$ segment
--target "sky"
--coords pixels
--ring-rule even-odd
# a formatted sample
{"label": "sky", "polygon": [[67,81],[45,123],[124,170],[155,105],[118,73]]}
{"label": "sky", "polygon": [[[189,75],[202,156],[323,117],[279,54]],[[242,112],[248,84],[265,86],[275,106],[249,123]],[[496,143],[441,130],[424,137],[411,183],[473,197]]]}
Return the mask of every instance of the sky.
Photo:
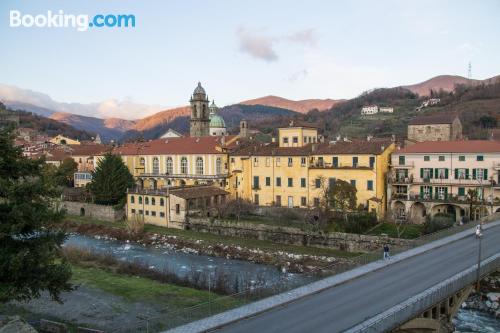
{"label": "sky", "polygon": [[[296,100],[311,98],[352,98],[369,89],[417,83],[441,74],[467,76],[468,63],[472,62],[472,78],[482,79],[500,75],[500,1],[392,1],[264,0],[242,1],[217,0],[137,1],[133,0],[31,1],[1,0],[0,5],[0,84],[46,94],[57,102],[99,105],[101,114],[126,118],[140,118],[160,108],[186,105],[198,81],[202,82],[210,98],[222,106],[253,98],[274,95]],[[104,28],[81,31],[71,28],[9,27],[10,10],[33,15],[62,11],[67,14],[134,14],[136,21],[135,28]]]}

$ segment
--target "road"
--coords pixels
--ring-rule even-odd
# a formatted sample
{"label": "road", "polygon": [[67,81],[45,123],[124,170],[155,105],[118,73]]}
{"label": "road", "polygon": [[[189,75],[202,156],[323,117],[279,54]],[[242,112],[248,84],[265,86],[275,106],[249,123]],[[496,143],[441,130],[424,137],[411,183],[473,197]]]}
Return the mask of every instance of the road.
{"label": "road", "polygon": [[[272,332],[301,333],[305,332],[328,333],[341,332],[398,304],[440,282],[464,270],[477,262],[478,250],[478,242],[472,235],[468,237],[385,267],[348,282],[271,310],[251,318],[240,321],[221,328],[216,332],[233,333],[257,333]],[[500,225],[485,230],[482,242],[483,259],[500,252]]]}

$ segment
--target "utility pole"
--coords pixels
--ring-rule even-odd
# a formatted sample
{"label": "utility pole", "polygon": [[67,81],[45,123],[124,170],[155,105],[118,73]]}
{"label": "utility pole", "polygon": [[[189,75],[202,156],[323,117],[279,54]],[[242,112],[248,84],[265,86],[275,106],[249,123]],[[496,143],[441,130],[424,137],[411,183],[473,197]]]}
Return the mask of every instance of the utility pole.
{"label": "utility pole", "polygon": [[[480,288],[480,281],[481,275],[480,275],[482,251],[482,233],[481,231],[480,234],[478,236],[478,243],[479,247],[478,252],[477,274],[476,279],[476,292],[478,292],[479,294]],[[480,230],[482,231],[481,223],[478,225],[480,226]]]}

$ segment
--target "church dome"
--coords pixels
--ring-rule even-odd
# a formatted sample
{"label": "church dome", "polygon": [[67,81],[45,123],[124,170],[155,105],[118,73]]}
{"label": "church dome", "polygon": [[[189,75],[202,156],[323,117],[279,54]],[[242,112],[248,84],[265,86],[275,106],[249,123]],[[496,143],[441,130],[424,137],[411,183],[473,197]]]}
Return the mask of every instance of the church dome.
{"label": "church dome", "polygon": [[211,114],[210,117],[210,128],[224,128],[226,127],[224,119],[220,116],[216,114]]}
{"label": "church dome", "polygon": [[202,87],[200,82],[198,82],[198,84],[193,93],[194,95],[199,94],[206,95],[205,89]]}

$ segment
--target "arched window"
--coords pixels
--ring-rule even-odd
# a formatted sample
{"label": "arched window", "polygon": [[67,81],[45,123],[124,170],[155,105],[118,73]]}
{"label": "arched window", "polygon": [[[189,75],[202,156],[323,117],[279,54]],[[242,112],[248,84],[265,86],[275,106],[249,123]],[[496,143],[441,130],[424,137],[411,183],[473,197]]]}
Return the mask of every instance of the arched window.
{"label": "arched window", "polygon": [[216,160],[216,174],[218,174],[218,175],[222,173],[222,162],[220,157],[219,156]]}
{"label": "arched window", "polygon": [[148,205],[149,203],[149,198],[147,197],[145,197],[145,204]]}
{"label": "arched window", "polygon": [[155,205],[155,198],[152,198],[151,201],[151,205]]}
{"label": "arched window", "polygon": [[145,162],[145,158],[142,158],[141,156],[140,161],[140,166],[144,168],[145,168],[146,163]]}
{"label": "arched window", "polygon": [[196,160],[196,174],[201,175],[203,175],[204,167],[203,158],[201,157],[197,157]]}
{"label": "arched window", "polygon": [[173,161],[171,157],[168,157],[166,161],[166,174],[173,174]]}
{"label": "arched window", "polygon": [[164,206],[164,199],[162,198],[160,198],[160,206]]}
{"label": "arched window", "polygon": [[135,199],[134,196],[131,196],[130,198],[130,202],[133,203],[135,203]]}
{"label": "arched window", "polygon": [[187,159],[186,157],[182,157],[181,160],[181,174],[187,174],[188,169],[187,171],[188,165]]}
{"label": "arched window", "polygon": [[159,174],[159,161],[158,157],[154,157],[153,160],[153,174]]}
{"label": "arched window", "polygon": [[138,203],[141,204],[142,204],[142,200],[143,202],[142,197],[143,196],[139,196],[139,198]]}

